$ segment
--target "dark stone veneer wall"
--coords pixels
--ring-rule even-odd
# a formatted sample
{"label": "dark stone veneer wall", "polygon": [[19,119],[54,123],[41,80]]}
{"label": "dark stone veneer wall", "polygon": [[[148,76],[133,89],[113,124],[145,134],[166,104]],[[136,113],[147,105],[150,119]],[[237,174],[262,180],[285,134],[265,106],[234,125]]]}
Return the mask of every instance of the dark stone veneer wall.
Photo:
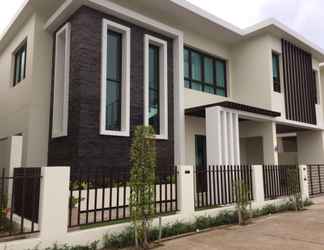
{"label": "dark stone veneer wall", "polygon": [[135,127],[143,124],[144,110],[144,42],[144,35],[149,34],[168,41],[168,75],[169,141],[157,140],[157,161],[159,168],[168,168],[174,164],[174,160],[173,89],[173,40],[128,22],[121,20],[117,17],[107,15],[86,7],[82,7],[70,18],[71,28],[71,55],[70,80],[68,136],[49,140],[48,166],[71,166],[74,172],[78,169],[93,169],[99,167],[111,167],[121,169],[129,168],[129,161],[131,137],[125,137],[103,136],[99,134],[100,113],[101,59],[102,21],[105,18],[131,28],[131,53],[130,120],[131,134],[133,134]]}

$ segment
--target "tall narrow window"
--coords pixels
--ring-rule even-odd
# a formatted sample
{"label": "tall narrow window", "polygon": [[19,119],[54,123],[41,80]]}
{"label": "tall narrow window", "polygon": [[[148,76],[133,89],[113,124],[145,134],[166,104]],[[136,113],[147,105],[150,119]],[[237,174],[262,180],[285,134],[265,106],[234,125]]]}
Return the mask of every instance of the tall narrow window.
{"label": "tall narrow window", "polygon": [[124,136],[129,136],[130,98],[130,28],[121,25],[104,19],[103,21],[102,40],[102,79],[101,102],[101,112],[100,133],[101,135]]}
{"label": "tall narrow window", "polygon": [[121,88],[122,74],[121,70],[122,66],[122,34],[109,30],[108,29],[107,48],[107,99],[106,106],[107,110],[106,119],[106,130],[112,130],[119,131],[121,128]]}
{"label": "tall narrow window", "polygon": [[273,74],[273,88],[275,92],[281,92],[280,79],[280,61],[279,54],[275,53],[273,53],[272,56]]}
{"label": "tall narrow window", "polygon": [[154,129],[156,134],[160,134],[160,117],[159,86],[159,80],[160,82],[159,75],[159,47],[158,47],[154,45],[150,45],[149,48],[149,125],[153,127]]}
{"label": "tall narrow window", "polygon": [[167,74],[167,42],[157,38],[145,34],[145,49],[144,47],[145,55],[145,61],[144,74],[145,78],[144,87],[145,85],[144,100],[145,100],[144,107],[145,112],[144,119],[144,124],[149,125],[153,127],[155,131],[157,139],[168,139],[168,111]]}
{"label": "tall narrow window", "polygon": [[54,85],[53,107],[52,126],[52,138],[67,136],[68,132],[68,114],[69,92],[69,84],[70,62],[70,35],[71,29],[69,23],[64,26],[56,33],[55,52],[55,58]]}
{"label": "tall narrow window", "polygon": [[13,86],[15,86],[23,80],[25,79],[26,75],[26,70],[27,52],[27,42],[23,42],[25,43],[15,52],[14,59],[14,73]]}
{"label": "tall narrow window", "polygon": [[204,92],[211,94],[214,94],[226,97],[227,96],[226,75],[226,63],[225,61],[197,51],[193,49],[189,48],[184,48],[184,67],[185,87]]}

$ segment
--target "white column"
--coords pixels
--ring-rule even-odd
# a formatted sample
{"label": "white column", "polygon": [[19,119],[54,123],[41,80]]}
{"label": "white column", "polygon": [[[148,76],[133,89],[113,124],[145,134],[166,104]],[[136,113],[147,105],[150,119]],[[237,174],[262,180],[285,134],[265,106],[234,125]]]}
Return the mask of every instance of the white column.
{"label": "white column", "polygon": [[183,34],[181,33],[178,38],[174,39],[173,47],[174,55],[174,84],[174,101],[174,151],[175,163],[178,165],[184,164],[186,159],[185,152],[185,118],[184,95],[184,70],[183,49],[184,45]]}
{"label": "white column", "polygon": [[219,165],[240,164],[239,136],[238,121],[238,115],[237,113],[222,109],[221,107],[212,107],[206,109],[206,131],[207,153],[207,161],[208,165]]}
{"label": "white column", "polygon": [[194,199],[194,173],[193,166],[178,166],[178,202],[180,212],[185,216],[191,216],[194,212],[195,208]]}
{"label": "white column", "polygon": [[299,168],[300,177],[300,181],[301,195],[303,200],[305,200],[309,198],[309,188],[308,183],[307,166],[305,165],[300,165]]}
{"label": "white column", "polygon": [[[23,136],[12,136],[10,139],[10,143],[9,164],[9,172],[5,174],[8,175],[6,176],[13,177],[14,175],[14,168],[17,168],[22,167],[22,156],[23,140]],[[11,204],[12,192],[13,181],[9,181],[8,188],[8,204]]]}
{"label": "white column", "polygon": [[264,193],[263,174],[263,170],[262,165],[253,165],[252,168],[252,177],[253,193],[254,203],[256,207],[257,208],[261,208],[263,205],[265,200],[264,199]]}
{"label": "white column", "polygon": [[277,147],[277,140],[276,125],[273,121],[269,123],[265,123],[261,125],[264,126],[263,144],[264,156],[264,162],[265,164],[274,165],[278,165],[278,153],[276,149]]}
{"label": "white column", "polygon": [[40,196],[40,212],[39,217],[40,237],[42,241],[46,242],[50,245],[57,242],[60,243],[64,243],[64,235],[65,237],[68,229],[68,218],[69,196],[70,167],[43,167],[41,172],[42,174]]}

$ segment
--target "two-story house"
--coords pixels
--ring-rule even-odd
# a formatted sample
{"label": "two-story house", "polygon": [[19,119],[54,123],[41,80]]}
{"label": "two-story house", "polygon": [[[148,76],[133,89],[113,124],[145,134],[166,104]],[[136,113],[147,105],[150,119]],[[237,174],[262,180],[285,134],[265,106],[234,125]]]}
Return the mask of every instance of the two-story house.
{"label": "two-story house", "polygon": [[30,166],[70,166],[74,169],[86,169],[100,167],[129,168],[129,154],[134,128],[138,125],[152,125],[156,133],[157,157],[159,169],[181,164],[201,166],[223,164],[287,164],[324,162],[323,90],[319,63],[324,62],[324,51],[301,36],[275,20],[268,20],[247,29],[242,30],[182,0],[82,0],[30,0],[25,4],[0,40],[0,164],[7,167]]}

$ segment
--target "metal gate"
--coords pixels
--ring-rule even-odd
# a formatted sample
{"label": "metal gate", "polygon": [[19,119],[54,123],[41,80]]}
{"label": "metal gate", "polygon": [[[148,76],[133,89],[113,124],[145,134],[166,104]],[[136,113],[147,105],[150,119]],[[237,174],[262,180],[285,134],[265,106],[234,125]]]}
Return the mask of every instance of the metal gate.
{"label": "metal gate", "polygon": [[324,165],[308,165],[308,176],[309,192],[310,196],[324,195]]}

